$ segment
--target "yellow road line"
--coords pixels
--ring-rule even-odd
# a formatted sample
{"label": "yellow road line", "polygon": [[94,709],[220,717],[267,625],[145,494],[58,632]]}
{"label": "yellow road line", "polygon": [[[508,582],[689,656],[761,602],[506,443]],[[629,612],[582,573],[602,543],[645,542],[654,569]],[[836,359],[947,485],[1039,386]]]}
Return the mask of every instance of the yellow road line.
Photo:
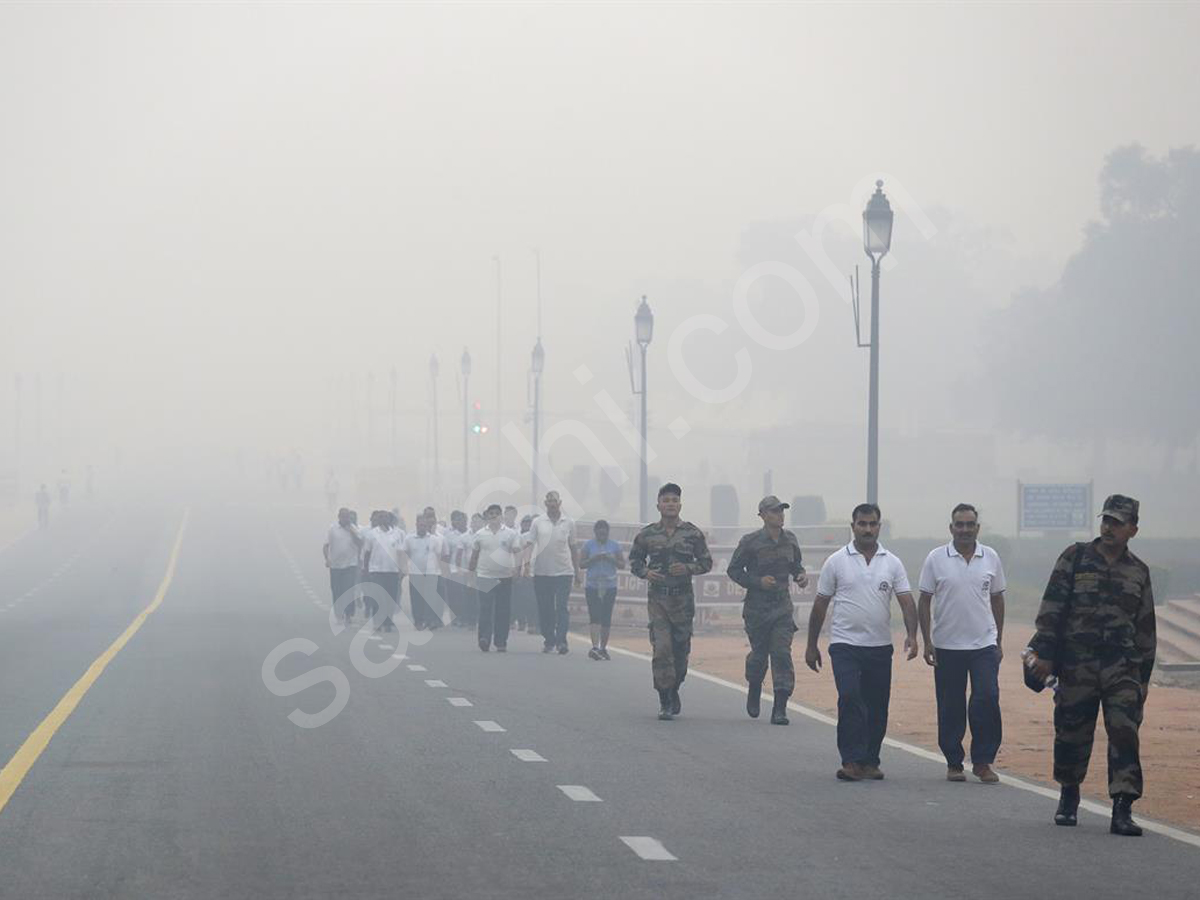
{"label": "yellow road line", "polygon": [[151,603],[142,610],[120,636],[97,658],[30,735],[0,772],[0,813],[54,736],[110,662],[161,604],[173,578],[190,510],[185,510],[169,560],[165,574]]}

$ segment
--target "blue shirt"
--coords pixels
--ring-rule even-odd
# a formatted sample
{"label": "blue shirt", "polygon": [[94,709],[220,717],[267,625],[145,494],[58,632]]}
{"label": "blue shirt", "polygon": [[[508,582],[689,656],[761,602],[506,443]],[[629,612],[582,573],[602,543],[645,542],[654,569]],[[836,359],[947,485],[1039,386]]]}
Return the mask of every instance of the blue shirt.
{"label": "blue shirt", "polygon": [[603,553],[612,554],[614,558],[595,562],[586,569],[586,587],[603,590],[616,587],[616,577],[617,569],[615,557],[620,551],[620,545],[611,538],[602,544],[594,538],[588,540],[583,547],[585,558],[590,558]]}

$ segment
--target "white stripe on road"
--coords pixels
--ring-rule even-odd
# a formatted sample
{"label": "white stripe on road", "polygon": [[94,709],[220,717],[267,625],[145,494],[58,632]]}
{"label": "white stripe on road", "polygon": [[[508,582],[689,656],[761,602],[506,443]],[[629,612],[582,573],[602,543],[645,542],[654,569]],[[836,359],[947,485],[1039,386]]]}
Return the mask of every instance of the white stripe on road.
{"label": "white stripe on road", "polygon": [[452,706],[459,707],[469,707],[473,706],[472,702],[468,699],[463,697],[448,697],[447,700]]}
{"label": "white stripe on road", "polygon": [[397,654],[393,654],[391,658],[395,659],[402,660],[407,658],[405,654],[399,653],[395,653]]}
{"label": "white stripe on road", "polygon": [[504,728],[494,721],[488,720],[476,720],[475,723],[482,730],[486,732],[506,732]]}
{"label": "white stripe on road", "polygon": [[411,671],[418,672],[423,672],[428,670],[423,665],[415,664],[410,664],[407,668]]}
{"label": "white stripe on road", "polygon": [[586,786],[578,785],[557,785],[558,789],[562,791],[567,797],[574,801],[581,802],[603,802],[600,798]]}
{"label": "white stripe on road", "polygon": [[391,650],[395,649],[395,645],[381,643],[380,645],[380,649]]}
{"label": "white stripe on road", "polygon": [[369,635],[367,639],[371,641],[382,641],[381,636],[373,634]]}
{"label": "white stripe on road", "polygon": [[620,840],[628,846],[641,858],[647,860],[676,861],[676,857],[666,850],[662,843],[653,837],[645,836],[621,836]]}
{"label": "white stripe on road", "polygon": [[438,679],[428,679],[424,681],[426,685],[432,688],[443,688],[447,687],[446,683],[442,680]]}
{"label": "white stripe on road", "polygon": [[510,752],[518,759],[525,762],[544,762],[547,760],[532,749],[511,749]]}

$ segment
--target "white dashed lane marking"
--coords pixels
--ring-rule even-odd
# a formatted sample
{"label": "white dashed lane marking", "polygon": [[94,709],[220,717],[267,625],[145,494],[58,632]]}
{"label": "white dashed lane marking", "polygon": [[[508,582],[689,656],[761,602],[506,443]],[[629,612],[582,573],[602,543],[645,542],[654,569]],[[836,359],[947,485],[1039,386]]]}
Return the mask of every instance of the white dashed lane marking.
{"label": "white dashed lane marking", "polygon": [[410,664],[407,668],[411,671],[418,672],[423,672],[428,670],[423,665],[415,664]]}
{"label": "white dashed lane marking", "polygon": [[476,720],[475,723],[482,730],[486,732],[504,732],[507,730],[494,721],[488,720]]}
{"label": "white dashed lane marking", "polygon": [[678,860],[657,839],[647,836],[621,836],[620,840],[628,846],[641,858],[646,860],[669,861]]}
{"label": "white dashed lane marking", "polygon": [[558,789],[564,793],[569,798],[574,801],[581,802],[603,802],[600,798],[586,786],[578,785],[557,785]]}
{"label": "white dashed lane marking", "polygon": [[[447,700],[452,706],[459,707],[470,707],[474,705],[467,698],[459,697],[448,697]],[[495,729],[484,729],[487,730],[497,730]]]}
{"label": "white dashed lane marking", "polygon": [[547,760],[535,751],[531,749],[511,749],[511,753],[519,760],[526,762],[545,762]]}
{"label": "white dashed lane marking", "polygon": [[386,644],[380,643],[380,649],[391,650],[395,649],[395,645],[390,644]]}
{"label": "white dashed lane marking", "polygon": [[428,679],[424,681],[426,685],[432,688],[443,688],[447,687],[446,683],[442,680],[438,679]]}
{"label": "white dashed lane marking", "polygon": [[391,658],[395,659],[402,660],[407,658],[405,654],[397,653],[393,654]]}

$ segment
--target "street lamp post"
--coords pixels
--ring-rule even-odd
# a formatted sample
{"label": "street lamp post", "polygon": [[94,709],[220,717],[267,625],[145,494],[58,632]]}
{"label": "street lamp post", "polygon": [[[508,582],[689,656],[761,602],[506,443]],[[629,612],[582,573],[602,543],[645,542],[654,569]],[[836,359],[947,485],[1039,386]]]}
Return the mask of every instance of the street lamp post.
{"label": "street lamp post", "polygon": [[647,382],[647,350],[653,336],[653,314],[644,295],[635,315],[635,337],[640,349],[641,375],[640,387],[641,401],[640,432],[641,441],[640,458],[639,522],[643,524],[648,521],[648,465],[647,461],[648,451],[647,429],[648,415]]}
{"label": "street lamp post", "polygon": [[533,382],[533,402],[532,435],[533,458],[532,465],[532,505],[536,510],[538,497],[540,412],[540,379],[544,368],[545,356],[543,346],[539,335],[531,354],[531,370]]}
{"label": "street lamp post", "polygon": [[878,409],[879,379],[879,304],[880,264],[883,257],[890,249],[893,221],[893,214],[889,202],[882,191],[883,181],[878,179],[875,192],[869,200],[863,214],[863,230],[864,248],[872,263],[872,281],[868,439],[867,503],[878,504]]}
{"label": "street lamp post", "polygon": [[472,365],[471,356],[465,347],[461,359],[461,372],[463,379],[463,488],[465,493],[470,490],[469,473],[469,381]]}
{"label": "street lamp post", "polygon": [[439,372],[439,364],[435,353],[431,355],[429,362],[429,370],[431,385],[431,396],[432,418],[431,426],[432,436],[433,472],[433,482],[435,490],[439,487],[440,479],[440,463],[438,442],[438,433],[439,429],[437,379]]}
{"label": "street lamp post", "polygon": [[397,371],[394,366],[389,370],[390,405],[391,460],[392,467],[396,467],[398,460],[397,451]]}

